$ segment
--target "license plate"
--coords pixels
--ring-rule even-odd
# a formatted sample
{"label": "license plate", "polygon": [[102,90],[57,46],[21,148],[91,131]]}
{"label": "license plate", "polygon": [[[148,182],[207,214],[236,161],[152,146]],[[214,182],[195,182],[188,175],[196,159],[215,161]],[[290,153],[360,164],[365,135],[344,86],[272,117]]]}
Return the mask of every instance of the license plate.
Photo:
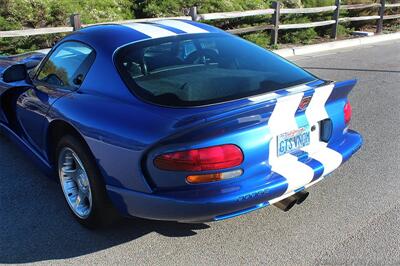
{"label": "license plate", "polygon": [[281,156],[285,154],[302,148],[309,145],[310,143],[310,131],[308,127],[301,127],[301,128],[288,132],[278,135],[277,142],[278,147],[277,148],[278,152],[278,156]]}

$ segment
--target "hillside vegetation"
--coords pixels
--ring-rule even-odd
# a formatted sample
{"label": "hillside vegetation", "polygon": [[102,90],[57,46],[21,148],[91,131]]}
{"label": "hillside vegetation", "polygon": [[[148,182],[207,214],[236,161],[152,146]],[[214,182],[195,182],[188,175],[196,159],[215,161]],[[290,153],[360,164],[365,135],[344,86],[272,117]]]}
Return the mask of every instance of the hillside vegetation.
{"label": "hillside vegetation", "polygon": [[[69,16],[74,13],[79,13],[83,24],[139,18],[152,17],[181,16],[192,6],[197,5],[199,13],[203,13],[246,10],[268,8],[272,5],[270,0],[191,0],[187,1],[179,0],[89,0],[82,1],[73,0],[0,0],[0,30],[14,30],[28,28],[37,28],[69,25]],[[12,54],[49,47],[64,35],[58,34],[13,38],[0,38],[0,53],[7,54]],[[283,31],[280,35],[280,43],[310,43],[316,38],[328,35],[331,27],[321,27],[323,28]],[[212,24],[225,29],[265,23],[268,17],[253,17],[242,19],[234,19],[227,21],[213,21]],[[333,16],[328,12],[320,15],[289,15],[282,17],[283,23],[299,23],[329,19]],[[283,5],[287,7],[310,7],[330,5],[334,5],[334,0],[283,0]],[[269,45],[270,32],[259,32],[241,36],[265,47]],[[355,23],[351,25],[340,26],[340,34],[346,35],[351,27],[360,27],[366,23]],[[373,2],[365,0],[349,0],[341,2],[348,4]],[[377,13],[377,11],[352,11],[352,15],[371,12]],[[372,20],[371,24],[376,23]]]}

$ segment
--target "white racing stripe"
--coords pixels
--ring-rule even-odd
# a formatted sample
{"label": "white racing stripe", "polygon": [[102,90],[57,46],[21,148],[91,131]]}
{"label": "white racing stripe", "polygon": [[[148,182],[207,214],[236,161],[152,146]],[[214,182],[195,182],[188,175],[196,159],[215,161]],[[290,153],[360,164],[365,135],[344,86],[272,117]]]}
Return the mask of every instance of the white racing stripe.
{"label": "white racing stripe", "polygon": [[277,99],[276,105],[270,117],[268,122],[268,126],[272,134],[276,136],[280,134],[288,131],[293,130],[298,128],[297,123],[295,118],[295,114],[301,100],[304,94],[302,93],[296,93],[298,94],[288,95]]}
{"label": "white racing stripe", "polygon": [[331,93],[333,89],[334,86],[335,85],[331,84],[326,86],[320,87],[315,89],[315,91],[307,108],[305,112],[308,121],[311,125],[329,117],[327,113],[325,108],[325,104]]}
{"label": "white racing stripe", "polygon": [[[298,128],[295,115],[300,102],[304,95],[303,90],[308,89],[303,86],[298,86],[286,91],[298,93],[278,98],[276,105],[272,113],[268,123],[268,127],[271,133],[271,137],[269,147],[269,162],[272,171],[285,177],[288,183],[288,187],[282,198],[294,193],[293,191],[304,186],[307,187],[311,184],[314,176],[314,170],[306,164],[299,161],[297,157],[290,154],[286,154],[282,156],[278,157],[277,152],[277,137],[278,135]],[[310,157],[322,163],[324,167],[324,171],[322,176],[319,180],[340,166],[342,162],[342,155],[334,150],[327,147],[327,143],[319,141],[319,139],[312,141],[310,145],[301,150],[308,152]],[[331,84],[329,85],[316,88],[310,103],[305,112],[306,118],[309,125],[315,125],[320,121],[329,117],[325,107],[327,101],[335,85]],[[274,200],[270,202],[276,202],[276,198]]]}
{"label": "white racing stripe", "polygon": [[187,33],[207,33],[208,31],[198,27],[185,22],[177,20],[156,20],[158,21],[154,21],[154,23],[163,25],[178,29]]}
{"label": "white racing stripe", "polygon": [[286,89],[286,91],[291,92],[296,92],[305,91],[311,88],[310,86],[306,85],[302,84],[304,85],[300,85],[290,88]]}
{"label": "white racing stripe", "polygon": [[272,171],[281,175],[287,179],[288,185],[286,192],[290,192],[299,188],[311,182],[314,176],[314,170],[306,164],[299,162],[297,157],[290,154],[285,154],[277,159],[272,166]]}
{"label": "white racing stripe", "polygon": [[[282,95],[272,92],[270,93],[269,93],[261,95],[248,98],[251,101],[257,102],[264,101],[277,98],[282,97]],[[300,92],[303,92],[310,89],[311,87],[307,85],[299,85],[285,90],[290,93]]]}
{"label": "white racing stripe", "polygon": [[276,173],[281,175],[287,179],[288,187],[285,193],[286,194],[307,184],[312,181],[314,174],[313,169],[307,165],[298,161],[298,157],[288,154],[278,157],[277,154],[277,135],[299,128],[298,127],[295,116],[299,104],[303,97],[304,93],[299,93],[295,94],[282,97],[277,99],[276,105],[267,124],[272,136],[269,147],[269,163],[271,166],[271,170]]}
{"label": "white racing stripe", "polygon": [[339,167],[342,162],[342,155],[334,150],[327,147],[327,143],[323,142],[319,142],[311,146],[306,147],[301,150],[303,150],[309,153],[309,157],[310,157],[318,161],[323,164],[324,168],[323,174],[322,175],[324,176],[330,173],[338,167]]}
{"label": "white racing stripe", "polygon": [[273,199],[269,201],[268,200],[269,205],[272,205],[278,202],[291,196],[295,194],[295,193],[293,190],[292,192],[288,192],[284,194],[283,195]]}
{"label": "white racing stripe", "polygon": [[[302,149],[304,151],[308,152],[310,157],[322,163],[324,168],[323,176],[331,172],[341,165],[342,161],[342,155],[334,150],[327,147],[327,143],[320,141]],[[314,124],[329,117],[325,107],[326,102],[330,95],[335,85],[331,84],[326,86],[320,87],[316,89],[310,103],[305,112],[309,124]]]}
{"label": "white racing stripe", "polygon": [[131,23],[127,24],[124,24],[124,26],[126,26],[142,33],[152,38],[158,38],[176,35],[177,34],[173,32],[165,29],[163,28],[148,24],[140,23]]}
{"label": "white racing stripe", "polygon": [[281,96],[282,95],[280,95],[276,93],[268,93],[263,95],[257,96],[256,96],[248,98],[248,100],[255,102],[267,101],[268,100],[275,99]]}
{"label": "white racing stripe", "polygon": [[[284,194],[283,195],[273,199],[269,201],[268,200],[269,205],[272,205],[278,202],[295,194],[296,193],[295,191],[291,191]],[[304,186],[305,189],[319,182],[324,179],[324,177],[320,177],[320,178]]]}

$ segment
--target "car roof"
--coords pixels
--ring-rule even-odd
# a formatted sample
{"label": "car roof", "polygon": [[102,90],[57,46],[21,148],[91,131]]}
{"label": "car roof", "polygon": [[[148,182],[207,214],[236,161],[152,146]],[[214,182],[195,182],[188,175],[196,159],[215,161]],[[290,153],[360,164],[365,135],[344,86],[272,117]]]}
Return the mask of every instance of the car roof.
{"label": "car roof", "polygon": [[97,50],[101,49],[102,51],[113,53],[117,48],[130,43],[150,39],[160,38],[185,34],[195,34],[220,33],[224,33],[224,31],[209,25],[188,20],[181,20],[161,19],[148,22],[137,22],[122,24],[104,24],[86,27],[67,36],[63,40],[72,40],[84,42]]}

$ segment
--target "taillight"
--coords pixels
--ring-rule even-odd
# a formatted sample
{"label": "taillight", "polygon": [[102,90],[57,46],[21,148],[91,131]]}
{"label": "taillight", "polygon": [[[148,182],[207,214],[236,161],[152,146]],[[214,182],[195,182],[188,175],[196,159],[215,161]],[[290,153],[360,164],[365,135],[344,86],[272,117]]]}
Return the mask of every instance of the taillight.
{"label": "taillight", "polygon": [[153,161],[156,167],[163,170],[178,171],[196,171],[219,170],[234,167],[240,165],[243,161],[243,154],[241,150],[238,146],[230,144],[215,146],[205,148],[174,152],[160,155]]}
{"label": "taillight", "polygon": [[348,125],[351,119],[352,113],[352,108],[349,102],[350,101],[347,101],[344,107],[344,118],[346,125]]}

